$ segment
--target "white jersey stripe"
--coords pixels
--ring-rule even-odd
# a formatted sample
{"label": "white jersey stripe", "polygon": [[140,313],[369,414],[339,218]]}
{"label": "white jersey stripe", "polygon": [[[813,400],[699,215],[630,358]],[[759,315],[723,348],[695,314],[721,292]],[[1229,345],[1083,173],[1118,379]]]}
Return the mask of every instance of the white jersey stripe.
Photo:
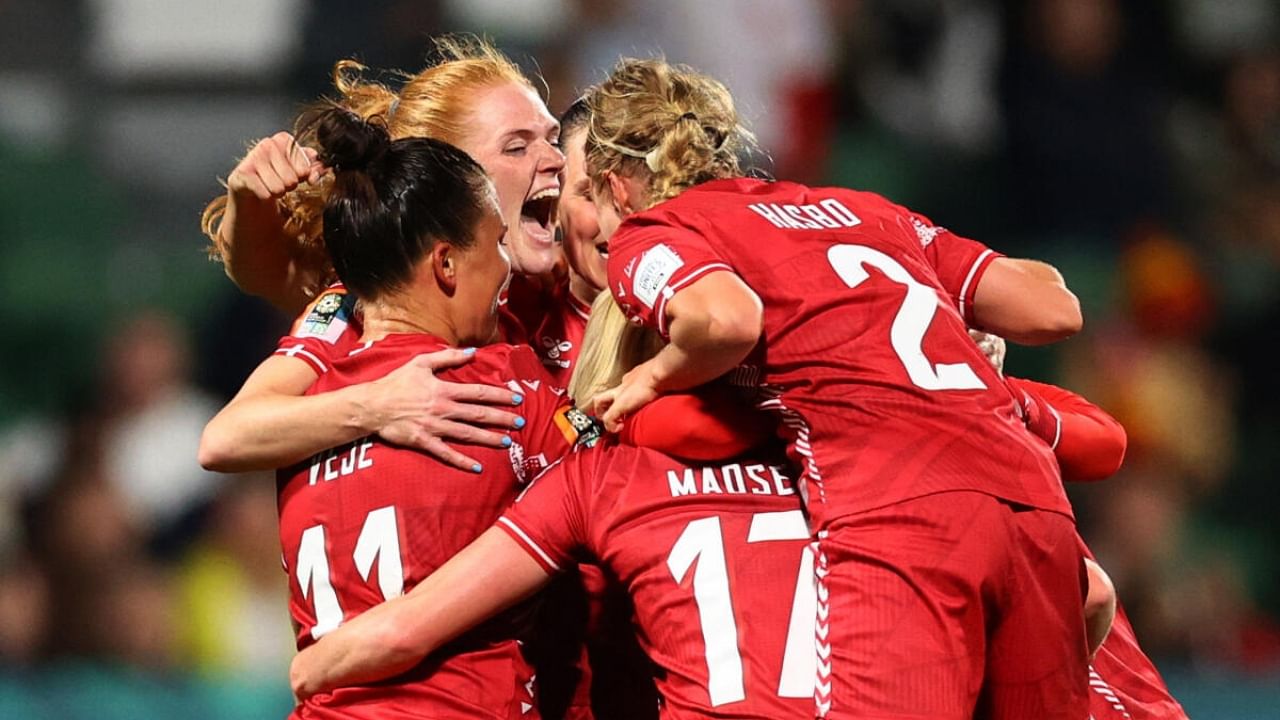
{"label": "white jersey stripe", "polygon": [[506,517],[502,516],[497,521],[513,531],[521,540],[526,547],[536,553],[545,563],[556,571],[560,571],[561,567],[536,543],[518,526]]}
{"label": "white jersey stripe", "polygon": [[986,258],[995,251],[988,249],[979,255],[971,267],[962,286],[959,298],[959,309],[962,319],[965,319],[965,299],[968,294],[969,287],[975,276],[978,269]]}

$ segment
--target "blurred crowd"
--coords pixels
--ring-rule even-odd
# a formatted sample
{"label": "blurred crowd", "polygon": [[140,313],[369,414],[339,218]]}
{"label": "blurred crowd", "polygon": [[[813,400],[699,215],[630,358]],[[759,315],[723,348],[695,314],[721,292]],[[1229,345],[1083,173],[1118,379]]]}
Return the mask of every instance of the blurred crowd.
{"label": "blurred crowd", "polygon": [[375,67],[415,69],[424,63],[428,35],[446,30],[482,31],[548,81],[549,107],[557,113],[622,55],[663,53],[727,80],[767,152],[760,162],[777,176],[874,190],[1010,254],[1042,258],[1059,266],[1085,305],[1086,330],[1058,349],[1010,349],[1008,372],[1063,384],[1111,411],[1129,430],[1129,456],[1115,479],[1072,490],[1084,535],[1114,579],[1145,647],[1162,667],[1276,677],[1280,670],[1280,529],[1271,485],[1280,463],[1280,387],[1267,340],[1280,324],[1280,4],[1269,0],[484,0],[257,1],[9,0],[0,4],[0,289],[12,330],[0,366],[0,667],[26,668],[61,659],[95,659],[144,668],[283,677],[292,651],[275,527],[272,477],[208,475],[194,461],[201,427],[285,329],[286,319],[239,293],[202,257],[198,215],[248,141],[287,126],[298,104],[324,92],[332,61],[353,55]]}

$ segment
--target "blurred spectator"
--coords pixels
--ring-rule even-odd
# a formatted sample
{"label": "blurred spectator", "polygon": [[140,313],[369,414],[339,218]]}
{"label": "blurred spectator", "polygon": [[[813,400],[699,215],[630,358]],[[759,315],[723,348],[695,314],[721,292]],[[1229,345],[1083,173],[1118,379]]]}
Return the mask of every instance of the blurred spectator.
{"label": "blurred spectator", "polygon": [[205,535],[190,551],[178,570],[180,632],[186,664],[201,672],[214,675],[271,676],[286,674],[294,652],[294,640],[287,622],[287,579],[281,568],[275,506],[275,483],[271,473],[242,475],[229,482],[215,502]]}
{"label": "blurred spectator", "polygon": [[1139,42],[1163,21],[1157,4],[1116,0],[1034,0],[1009,3],[1009,33],[1002,85],[1012,186],[1023,226],[1036,233],[1075,237],[1103,247],[1115,244],[1115,235],[1136,221],[1159,215],[1167,209],[1167,161],[1161,141],[1161,121],[1167,102],[1163,93],[1160,48]]}
{"label": "blurred spectator", "polygon": [[29,667],[42,658],[49,631],[49,624],[46,609],[49,604],[49,587],[42,569],[28,558],[7,558],[0,561],[0,668]]}
{"label": "blurred spectator", "polygon": [[193,462],[204,425],[216,412],[219,404],[191,385],[188,350],[183,334],[172,318],[154,312],[136,314],[110,341],[103,369],[103,471],[110,482],[116,485],[131,516],[150,535],[159,536],[172,531],[211,497],[222,477],[201,469]]}

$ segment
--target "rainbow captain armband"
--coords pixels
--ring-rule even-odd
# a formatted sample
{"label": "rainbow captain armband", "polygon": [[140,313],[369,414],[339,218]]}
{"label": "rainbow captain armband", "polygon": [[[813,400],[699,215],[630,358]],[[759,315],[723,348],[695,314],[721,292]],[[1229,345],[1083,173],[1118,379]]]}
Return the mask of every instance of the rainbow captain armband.
{"label": "rainbow captain armband", "polygon": [[604,434],[604,428],[600,421],[584,412],[573,406],[564,406],[554,413],[554,422],[571,445],[590,447],[594,446]]}

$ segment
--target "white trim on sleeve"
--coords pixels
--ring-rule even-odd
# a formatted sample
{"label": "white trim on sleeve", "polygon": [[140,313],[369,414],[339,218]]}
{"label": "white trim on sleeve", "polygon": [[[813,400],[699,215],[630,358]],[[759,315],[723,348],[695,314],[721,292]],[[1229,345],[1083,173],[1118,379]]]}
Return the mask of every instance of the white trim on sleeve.
{"label": "white trim on sleeve", "polygon": [[993,250],[988,249],[979,255],[971,267],[962,285],[960,295],[958,299],[959,305],[959,310],[963,320],[965,317],[965,298],[967,297],[969,286],[973,280],[978,269],[989,255],[995,254]]}
{"label": "white trim on sleeve", "polygon": [[1047,403],[1045,403],[1046,406],[1052,414],[1055,419],[1056,424],[1054,437],[1051,445],[1051,449],[1056,451],[1060,441],[1062,432],[1062,420],[1060,415],[1057,410]]}
{"label": "white trim on sleeve", "polygon": [[713,270],[722,270],[734,272],[733,268],[726,263],[718,262],[712,262],[697,268],[680,280],[665,287],[660,293],[654,308],[654,312],[656,316],[656,323],[659,333],[665,337],[667,333],[666,329],[665,306],[668,300],[679,290],[701,276]]}
{"label": "white trim on sleeve", "polygon": [[532,550],[548,565],[557,571],[561,571],[561,567],[536,543],[519,527],[507,517],[502,516],[497,521],[510,529],[521,539],[528,549]]}
{"label": "white trim on sleeve", "polygon": [[297,357],[310,364],[314,367],[322,374],[326,372],[328,368],[322,360],[316,355],[305,349],[305,346],[301,343],[288,347],[278,347],[273,354],[278,354],[290,357]]}

